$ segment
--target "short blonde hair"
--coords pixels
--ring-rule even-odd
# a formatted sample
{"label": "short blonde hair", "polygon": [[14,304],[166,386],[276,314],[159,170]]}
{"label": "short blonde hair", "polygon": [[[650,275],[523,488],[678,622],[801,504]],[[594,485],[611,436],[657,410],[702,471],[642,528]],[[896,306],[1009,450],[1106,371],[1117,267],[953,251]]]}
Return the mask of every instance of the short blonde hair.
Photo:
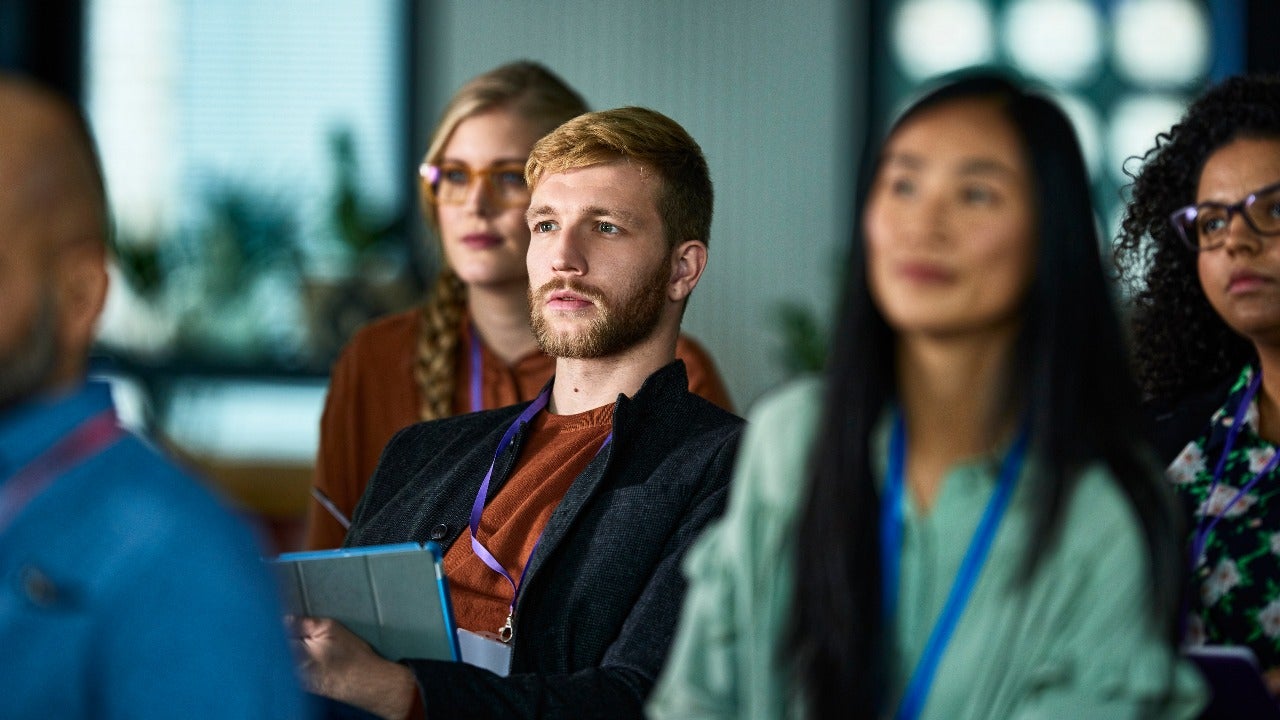
{"label": "short blonde hair", "polygon": [[687,240],[708,242],[713,209],[713,189],[706,160],[699,146],[680,125],[661,113],[642,107],[625,107],[581,115],[563,124],[535,144],[526,166],[526,179],[532,190],[543,176],[625,159],[654,172],[663,180],[656,203],[671,247]]}

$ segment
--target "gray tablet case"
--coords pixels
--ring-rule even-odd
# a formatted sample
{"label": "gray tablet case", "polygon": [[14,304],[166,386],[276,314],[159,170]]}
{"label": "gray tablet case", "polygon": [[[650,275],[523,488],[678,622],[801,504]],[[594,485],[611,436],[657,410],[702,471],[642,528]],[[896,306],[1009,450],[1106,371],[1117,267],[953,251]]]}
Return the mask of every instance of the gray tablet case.
{"label": "gray tablet case", "polygon": [[269,561],[280,580],[286,612],[300,616],[333,618],[366,641],[383,657],[395,661],[407,658],[422,659],[459,660],[460,654],[439,545],[429,541],[424,545],[409,543],[334,550],[287,553]]}

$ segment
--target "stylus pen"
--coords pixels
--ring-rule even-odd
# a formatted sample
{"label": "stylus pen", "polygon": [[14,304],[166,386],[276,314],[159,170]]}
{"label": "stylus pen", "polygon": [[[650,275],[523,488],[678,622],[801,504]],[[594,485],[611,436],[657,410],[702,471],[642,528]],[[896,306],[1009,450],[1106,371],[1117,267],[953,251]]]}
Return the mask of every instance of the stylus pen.
{"label": "stylus pen", "polygon": [[315,500],[331,514],[344,529],[349,529],[351,525],[350,521],[327,495],[318,488],[313,486],[311,489],[311,493]]}

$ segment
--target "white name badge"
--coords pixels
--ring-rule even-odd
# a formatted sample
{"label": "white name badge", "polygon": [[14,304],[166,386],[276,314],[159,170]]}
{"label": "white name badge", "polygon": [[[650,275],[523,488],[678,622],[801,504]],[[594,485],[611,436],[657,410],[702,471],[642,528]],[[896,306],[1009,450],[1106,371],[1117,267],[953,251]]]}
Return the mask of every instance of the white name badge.
{"label": "white name badge", "polygon": [[503,677],[508,676],[511,660],[511,646],[501,641],[496,634],[488,632],[477,633],[458,627],[457,633],[462,661],[487,670]]}

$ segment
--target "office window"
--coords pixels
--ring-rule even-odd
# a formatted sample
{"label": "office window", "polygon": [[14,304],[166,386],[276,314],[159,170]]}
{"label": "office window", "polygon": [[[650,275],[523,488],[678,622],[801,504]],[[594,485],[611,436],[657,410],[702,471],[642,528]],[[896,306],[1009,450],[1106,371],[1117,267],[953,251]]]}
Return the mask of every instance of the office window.
{"label": "office window", "polygon": [[412,152],[406,147],[407,4],[389,0],[218,0],[88,0],[85,15],[85,102],[101,149],[115,222],[119,260],[99,342],[113,354],[148,365],[321,374],[352,327],[369,316],[404,306],[415,297],[407,219],[413,208]]}
{"label": "office window", "polygon": [[1136,170],[1134,158],[1152,147],[1156,134],[1169,128],[1181,115],[1186,105],[1210,80],[1241,72],[1245,5],[1242,1],[1162,0],[887,0],[878,4],[878,13],[889,28],[874,56],[883,59],[876,71],[876,92],[872,99],[873,123],[882,123],[921,83],[939,74],[981,64],[1009,66],[1046,88],[1072,118],[1094,181],[1094,199],[1107,235],[1115,235],[1123,207],[1123,187],[1130,181],[1124,169]]}

